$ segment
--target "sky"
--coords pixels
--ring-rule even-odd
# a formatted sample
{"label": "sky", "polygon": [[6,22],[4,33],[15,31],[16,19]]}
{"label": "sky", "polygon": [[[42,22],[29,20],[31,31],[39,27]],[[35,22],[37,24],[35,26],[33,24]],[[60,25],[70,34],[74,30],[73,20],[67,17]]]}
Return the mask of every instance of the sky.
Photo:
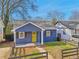
{"label": "sky", "polygon": [[38,5],[38,11],[36,12],[30,12],[32,17],[40,17],[47,18],[48,12],[55,10],[57,10],[61,12],[65,13],[66,19],[68,19],[68,17],[72,14],[70,13],[74,10],[79,10],[79,0],[37,0],[36,4]]}

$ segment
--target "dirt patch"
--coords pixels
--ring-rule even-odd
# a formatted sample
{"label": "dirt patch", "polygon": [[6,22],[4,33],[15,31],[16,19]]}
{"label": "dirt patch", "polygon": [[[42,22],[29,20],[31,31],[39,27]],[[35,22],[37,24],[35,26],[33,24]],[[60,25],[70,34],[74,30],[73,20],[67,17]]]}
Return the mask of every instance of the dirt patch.
{"label": "dirt patch", "polygon": [[0,43],[0,58],[3,59],[8,59],[10,55],[12,48],[11,47],[15,44],[12,42],[4,42]]}
{"label": "dirt patch", "polygon": [[58,47],[53,48],[50,50],[48,50],[49,54],[51,54],[52,55],[54,59],[61,59],[62,57],[60,56],[62,56],[61,52],[61,48],[57,46]]}
{"label": "dirt patch", "polygon": [[[48,53],[52,55],[54,59],[62,59],[62,49],[59,47],[57,46],[51,49],[49,48],[50,49],[46,51],[50,52]],[[72,56],[64,58],[65,59],[70,59],[77,58],[77,56]]]}
{"label": "dirt patch", "polygon": [[12,42],[2,42],[4,43],[0,43],[0,48],[10,47],[14,46],[14,43]]}
{"label": "dirt patch", "polygon": [[8,59],[10,55],[11,51],[11,47],[8,47],[4,48],[0,48],[0,58],[3,59]]}
{"label": "dirt patch", "polygon": [[22,56],[30,54],[36,53],[40,52],[35,48],[37,47],[22,47],[24,48],[20,47],[22,48],[19,47],[18,48],[14,48],[14,52],[13,56],[15,57],[16,56]]}

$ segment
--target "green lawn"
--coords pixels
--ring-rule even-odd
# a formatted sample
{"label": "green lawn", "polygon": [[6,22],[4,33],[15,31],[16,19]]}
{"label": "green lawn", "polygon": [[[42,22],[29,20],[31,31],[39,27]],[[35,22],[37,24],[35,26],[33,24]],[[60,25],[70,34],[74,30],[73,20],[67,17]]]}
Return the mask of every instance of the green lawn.
{"label": "green lawn", "polygon": [[63,49],[70,48],[71,48],[75,47],[70,44],[66,44],[63,42],[59,42],[55,41],[57,42],[51,42],[45,43],[46,48],[47,47],[56,48],[54,47],[59,47]]}

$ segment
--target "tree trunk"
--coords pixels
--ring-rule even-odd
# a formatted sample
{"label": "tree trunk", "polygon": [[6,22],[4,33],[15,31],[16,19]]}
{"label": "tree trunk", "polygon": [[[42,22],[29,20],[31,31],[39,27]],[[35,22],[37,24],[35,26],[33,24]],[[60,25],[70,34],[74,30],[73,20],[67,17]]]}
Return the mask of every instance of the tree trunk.
{"label": "tree trunk", "polygon": [[6,32],[7,26],[5,26],[3,30],[3,38],[6,39]]}

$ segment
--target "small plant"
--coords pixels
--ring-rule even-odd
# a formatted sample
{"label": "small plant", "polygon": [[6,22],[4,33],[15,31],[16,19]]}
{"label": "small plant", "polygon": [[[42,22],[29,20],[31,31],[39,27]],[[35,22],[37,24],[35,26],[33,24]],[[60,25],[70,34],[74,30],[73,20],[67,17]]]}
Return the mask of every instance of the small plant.
{"label": "small plant", "polygon": [[57,41],[61,41],[61,38],[57,37]]}

